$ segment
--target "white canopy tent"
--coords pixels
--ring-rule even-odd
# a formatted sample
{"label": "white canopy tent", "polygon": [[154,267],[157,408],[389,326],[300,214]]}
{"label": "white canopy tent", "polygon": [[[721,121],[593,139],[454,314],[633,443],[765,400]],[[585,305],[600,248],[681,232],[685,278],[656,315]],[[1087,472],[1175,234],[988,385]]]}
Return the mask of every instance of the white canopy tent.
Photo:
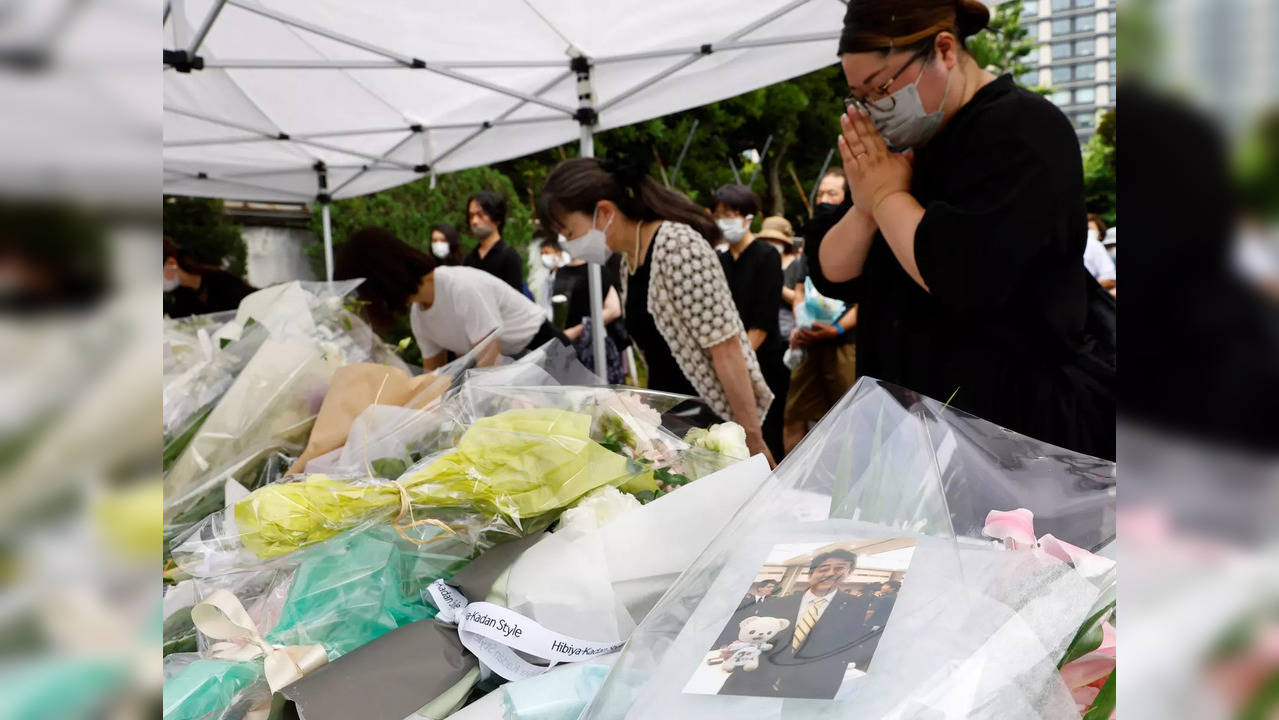
{"label": "white canopy tent", "polygon": [[[514,158],[580,138],[582,155],[593,155],[593,133],[717,101],[832,64],[845,0],[467,0],[171,0],[165,5],[164,192],[172,194],[254,200],[322,202],[328,275],[332,276],[332,247],[328,219],[329,201],[370,193],[421,178]],[[597,372],[604,371],[599,272],[593,265],[590,281]]]}

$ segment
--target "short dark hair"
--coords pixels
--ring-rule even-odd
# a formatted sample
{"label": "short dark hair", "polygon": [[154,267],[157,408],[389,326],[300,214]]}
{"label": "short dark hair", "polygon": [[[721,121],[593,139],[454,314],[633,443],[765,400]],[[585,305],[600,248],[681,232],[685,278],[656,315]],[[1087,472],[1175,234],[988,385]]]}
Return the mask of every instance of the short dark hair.
{"label": "short dark hair", "polygon": [[714,206],[723,205],[743,215],[759,215],[761,202],[758,197],[748,186],[740,184],[729,184],[721,187],[714,192],[713,197]]}
{"label": "short dark hair", "polygon": [[900,592],[901,583],[897,581],[885,581],[880,584],[880,587],[886,586],[890,586],[894,592]]}
{"label": "short dark hair", "polygon": [[558,251],[563,251],[563,247],[561,245],[558,237],[544,236],[537,243],[539,250],[547,247],[551,247]]}
{"label": "short dark hair", "polygon": [[424,276],[434,271],[438,264],[434,257],[403,242],[387,229],[375,226],[364,228],[352,234],[337,249],[333,277],[338,280],[365,278],[356,291],[362,300],[370,303],[370,313],[376,320],[385,321],[407,310],[409,298],[415,294]]}
{"label": "short dark hair", "polygon": [[842,549],[834,549],[817,555],[812,560],[809,567],[810,571],[822,564],[825,560],[835,558],[847,560],[851,566],[855,567],[857,559],[856,554],[850,551]]}
{"label": "short dark hair", "polygon": [[473,194],[468,198],[466,209],[468,220],[467,224],[469,227],[469,206],[472,201],[478,203],[481,209],[494,221],[499,232],[503,230],[507,212],[507,199],[500,193],[489,190],[484,190]]}

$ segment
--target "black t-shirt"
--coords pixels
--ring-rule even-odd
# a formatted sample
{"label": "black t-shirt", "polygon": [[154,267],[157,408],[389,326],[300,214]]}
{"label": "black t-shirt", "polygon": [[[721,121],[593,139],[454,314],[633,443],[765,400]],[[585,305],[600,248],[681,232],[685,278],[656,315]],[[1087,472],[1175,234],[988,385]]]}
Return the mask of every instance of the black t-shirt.
{"label": "black t-shirt", "polygon": [[668,344],[660,333],[648,308],[648,300],[652,247],[651,243],[644,262],[628,280],[625,313],[627,328],[634,343],[642,351],[648,370],[648,389],[683,394],[696,397],[700,395],[680,369]]}
{"label": "black t-shirt", "polygon": [[470,251],[463,260],[463,265],[480,269],[501,279],[519,292],[524,293],[523,274],[523,264],[518,252],[503,241],[499,239],[482,259],[480,255],[478,246]]}
{"label": "black t-shirt", "polygon": [[[873,241],[860,277],[839,284],[824,281],[818,258],[824,230],[809,234],[805,252],[817,290],[828,296],[859,304],[857,371],[945,401],[982,418],[1050,443],[1104,457],[1114,457],[1114,398],[1074,364],[1084,345],[1083,330],[1091,281],[1081,261],[1086,231],[1081,157],[1075,132],[1064,114],[1040,95],[1018,87],[1005,75],[979,89],[926,146],[917,150],[910,193],[926,210],[913,239],[916,262],[928,289],[921,288],[903,269],[881,233]],[[837,211],[822,206],[817,213],[827,229],[851,206],[847,203]]]}
{"label": "black t-shirt", "polygon": [[730,251],[719,255],[732,295],[746,331],[761,330],[766,333],[766,338],[756,351],[761,363],[765,363],[777,354],[779,360],[785,348],[780,336],[776,299],[780,297],[783,280],[780,255],[768,242],[754,241],[735,259]]}
{"label": "black t-shirt", "polygon": [[182,286],[166,294],[164,306],[169,317],[176,318],[237,309],[241,300],[256,290],[236,275],[223,271],[213,271],[202,274],[201,286],[196,290]]}

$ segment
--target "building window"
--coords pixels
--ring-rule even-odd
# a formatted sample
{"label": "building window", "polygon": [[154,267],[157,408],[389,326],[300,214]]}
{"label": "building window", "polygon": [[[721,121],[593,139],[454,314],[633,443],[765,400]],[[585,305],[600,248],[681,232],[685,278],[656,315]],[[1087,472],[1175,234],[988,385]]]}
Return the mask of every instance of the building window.
{"label": "building window", "polygon": [[1078,113],[1074,115],[1074,123],[1077,128],[1091,128],[1095,127],[1095,114],[1090,112],[1086,112],[1084,113]]}
{"label": "building window", "polygon": [[1051,56],[1054,60],[1061,59],[1071,56],[1072,52],[1072,44],[1068,42],[1064,42],[1060,43],[1053,43],[1051,46]]}
{"label": "building window", "polygon": [[1064,19],[1057,19],[1052,21],[1051,30],[1052,36],[1058,36],[1071,34],[1073,31],[1073,26],[1072,21],[1069,17]]}
{"label": "building window", "polygon": [[1049,97],[1050,101],[1056,105],[1061,106],[1069,105],[1071,102],[1071,92],[1067,90],[1053,92]]}
{"label": "building window", "polygon": [[1096,49],[1096,45],[1095,41],[1091,39],[1079,40],[1074,43],[1074,55],[1077,57],[1095,56]]}
{"label": "building window", "polygon": [[1073,0],[1052,0],[1052,5],[1051,5],[1053,12],[1070,9],[1073,4]]}
{"label": "building window", "polygon": [[1095,16],[1092,14],[1086,14],[1074,18],[1074,27],[1076,32],[1094,31],[1095,27]]}
{"label": "building window", "polygon": [[1117,13],[1114,9],[1109,12],[1109,28],[1112,32],[1117,29]]}
{"label": "building window", "polygon": [[1095,88],[1080,88],[1074,92],[1074,103],[1078,105],[1094,104],[1096,100],[1096,95]]}
{"label": "building window", "polygon": [[1073,79],[1078,80],[1090,80],[1095,78],[1095,63],[1083,63],[1073,66],[1074,72]]}
{"label": "building window", "polygon": [[1068,82],[1073,79],[1072,77],[1071,66],[1059,66],[1052,69],[1052,78],[1053,84],[1058,84]]}
{"label": "building window", "polygon": [[1038,71],[1031,71],[1024,73],[1018,77],[1018,83],[1026,87],[1034,87],[1038,86]]}
{"label": "building window", "polygon": [[1024,17],[1035,17],[1038,13],[1038,0],[1024,0],[1023,4],[1022,15]]}
{"label": "building window", "polygon": [[1117,65],[1115,60],[1109,60],[1109,74],[1111,78],[1117,77],[1116,70],[1117,72]]}

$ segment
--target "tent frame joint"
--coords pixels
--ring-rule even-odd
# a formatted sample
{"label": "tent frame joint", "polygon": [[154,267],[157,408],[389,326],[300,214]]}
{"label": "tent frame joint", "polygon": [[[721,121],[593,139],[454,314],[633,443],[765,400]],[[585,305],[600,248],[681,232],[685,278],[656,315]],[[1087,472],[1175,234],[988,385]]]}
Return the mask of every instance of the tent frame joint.
{"label": "tent frame joint", "polygon": [[164,49],[163,52],[163,64],[171,67],[176,71],[184,74],[189,73],[193,70],[203,70],[205,67],[205,62],[203,57],[189,52],[185,49],[173,50]]}
{"label": "tent frame joint", "polygon": [[581,125],[592,127],[598,124],[599,114],[597,110],[591,106],[584,106],[578,108],[572,117]]}
{"label": "tent frame joint", "polygon": [[700,46],[700,55],[709,55],[713,53],[714,49],[711,43],[706,43]]}
{"label": "tent frame joint", "polygon": [[329,204],[332,200],[331,194],[324,192],[316,194],[316,201],[320,203],[325,205]]}

